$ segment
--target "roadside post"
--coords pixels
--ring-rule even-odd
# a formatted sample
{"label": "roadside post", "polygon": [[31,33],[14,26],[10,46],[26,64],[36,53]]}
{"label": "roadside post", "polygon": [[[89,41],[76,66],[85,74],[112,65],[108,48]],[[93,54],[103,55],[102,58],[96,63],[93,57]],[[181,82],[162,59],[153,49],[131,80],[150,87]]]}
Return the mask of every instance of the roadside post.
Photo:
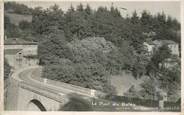
{"label": "roadside post", "polygon": [[44,78],[43,81],[45,85],[47,82],[47,78]]}

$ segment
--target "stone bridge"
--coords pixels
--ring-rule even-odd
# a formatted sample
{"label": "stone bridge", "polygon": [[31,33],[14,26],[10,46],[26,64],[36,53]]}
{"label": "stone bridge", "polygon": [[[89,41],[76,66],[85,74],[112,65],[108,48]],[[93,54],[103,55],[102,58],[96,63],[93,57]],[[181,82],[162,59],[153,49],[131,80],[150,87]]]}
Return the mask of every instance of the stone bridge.
{"label": "stone bridge", "polygon": [[89,99],[90,97],[94,97],[94,92],[96,91],[89,89],[85,88],[64,83],[51,80],[47,80],[40,77],[40,73],[41,67],[35,66],[36,67],[31,67],[22,69],[12,74],[12,75],[9,81],[10,82],[8,87],[5,108],[7,110],[16,110],[25,111],[29,110],[50,111],[56,111],[60,109],[69,100],[68,95],[73,94],[77,94],[86,99]]}

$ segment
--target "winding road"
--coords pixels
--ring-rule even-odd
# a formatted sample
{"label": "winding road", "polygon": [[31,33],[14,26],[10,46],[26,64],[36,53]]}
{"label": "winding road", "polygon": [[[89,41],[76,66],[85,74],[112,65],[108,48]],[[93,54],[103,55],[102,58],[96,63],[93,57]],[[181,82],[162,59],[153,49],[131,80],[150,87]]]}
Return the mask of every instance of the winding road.
{"label": "winding road", "polygon": [[[53,98],[57,100],[59,98],[64,98],[69,95],[72,94],[76,94],[83,97],[84,98],[88,99],[91,97],[95,97],[93,90],[94,92],[94,90],[77,86],[61,82],[47,79],[46,81],[41,77],[41,73],[42,67],[38,66],[31,66],[33,67],[29,67],[21,69],[13,73],[11,78],[14,80],[18,81],[18,85],[19,84],[22,86],[32,87],[30,88],[35,89],[39,92],[41,91],[42,92],[48,92],[55,95]],[[156,109],[154,108],[140,106],[135,106],[137,110],[152,111]],[[123,106],[121,107],[114,107],[115,111],[124,111],[124,107]],[[100,110],[109,109],[105,107],[101,107],[101,108],[97,106],[97,108],[93,108],[97,110],[100,109]],[[55,98],[55,96],[60,96],[57,98]],[[46,94],[46,96],[48,96],[47,93]],[[131,108],[130,110],[132,110]]]}
{"label": "winding road", "polygon": [[91,89],[84,88],[65,83],[52,80],[46,79],[48,80],[43,80],[45,79],[41,77],[41,74],[36,74],[40,72],[42,67],[38,66],[34,66],[32,67],[24,68],[14,73],[13,72],[12,78],[20,82],[20,83],[24,83],[33,87],[39,88],[41,90],[45,90],[55,94],[61,95],[65,95],[69,94],[74,93],[85,96],[92,97],[94,97],[91,94]]}

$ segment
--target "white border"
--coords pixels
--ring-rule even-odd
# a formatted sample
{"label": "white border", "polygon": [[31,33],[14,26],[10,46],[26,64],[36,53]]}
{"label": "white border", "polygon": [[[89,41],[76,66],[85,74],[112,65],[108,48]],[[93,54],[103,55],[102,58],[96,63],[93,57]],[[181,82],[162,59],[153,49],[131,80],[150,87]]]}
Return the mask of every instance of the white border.
{"label": "white border", "polygon": [[4,103],[4,59],[3,61],[4,57],[3,59],[4,51],[4,47],[3,43],[4,43],[3,39],[4,33],[4,10],[3,12],[4,8],[4,5],[2,0],[0,0],[0,111],[4,110],[3,109]]}
{"label": "white border", "polygon": [[183,72],[184,68],[184,55],[183,57],[184,51],[184,45],[183,47],[184,41],[184,1],[181,1],[181,7],[180,5],[181,9],[181,15],[180,13],[181,17],[181,109],[182,115],[184,115],[184,97],[183,99],[184,95],[184,70]]}

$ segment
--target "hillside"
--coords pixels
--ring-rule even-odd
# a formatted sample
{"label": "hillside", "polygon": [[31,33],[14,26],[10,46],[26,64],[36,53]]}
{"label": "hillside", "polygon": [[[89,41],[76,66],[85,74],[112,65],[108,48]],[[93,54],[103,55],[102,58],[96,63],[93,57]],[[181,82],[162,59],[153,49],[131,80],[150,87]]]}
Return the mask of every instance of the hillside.
{"label": "hillside", "polygon": [[[89,6],[85,7],[81,4],[75,8],[71,7],[64,13],[59,6],[55,5],[47,9],[33,8],[29,13],[25,13],[22,8],[28,9],[24,6],[15,5],[14,7],[9,4],[5,13],[8,18],[5,17],[5,35],[9,38],[20,38],[33,41],[38,41],[38,55],[40,62],[39,64],[44,68],[42,77],[84,87],[103,91],[111,94],[115,94],[115,88],[118,89],[118,95],[121,95],[129,89],[134,89],[129,91],[133,96],[137,91],[137,84],[142,84],[142,91],[137,93],[144,97],[153,98],[157,92],[156,86],[152,81],[152,79],[142,82],[144,80],[136,80],[147,75],[158,80],[161,89],[168,93],[168,97],[176,94],[175,90],[180,88],[180,68],[179,66],[174,69],[168,69],[165,65],[165,60],[169,59],[172,55],[168,46],[163,46],[157,49],[159,51],[148,51],[143,44],[148,41],[161,40],[169,40],[181,42],[179,34],[175,34],[180,32],[180,23],[175,19],[159,13],[154,15],[150,14],[149,11],[143,11],[139,17],[135,10],[131,17],[122,17],[120,12],[117,8],[112,6],[109,10],[105,7],[100,7],[95,10]],[[127,70],[133,74],[131,75],[125,74],[121,75],[122,72]],[[109,76],[113,76],[111,79],[111,85],[109,82]],[[16,26],[23,20],[27,20],[20,24],[20,26]],[[135,85],[135,88],[129,88]],[[161,82],[166,80],[166,83]],[[181,64],[179,60],[178,65]],[[157,97],[159,98],[160,93]]]}
{"label": "hillside", "polygon": [[24,20],[24,21],[31,22],[32,22],[32,15],[24,15],[15,13],[11,13],[5,12],[5,16],[9,17],[11,23],[17,25],[19,25],[20,22]]}

